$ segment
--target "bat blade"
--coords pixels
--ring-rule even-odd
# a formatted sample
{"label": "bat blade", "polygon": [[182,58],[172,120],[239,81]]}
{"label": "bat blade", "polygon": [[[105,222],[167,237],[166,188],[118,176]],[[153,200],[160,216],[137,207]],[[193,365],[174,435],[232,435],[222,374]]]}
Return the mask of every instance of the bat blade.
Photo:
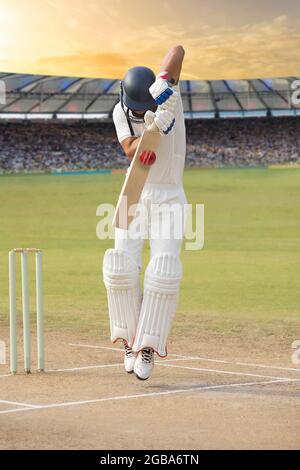
{"label": "bat blade", "polygon": [[150,130],[146,129],[143,133],[140,141],[127,173],[117,204],[113,220],[113,226],[127,230],[135,215],[134,206],[138,203],[151,167],[151,165],[143,164],[140,158],[141,156],[145,155],[145,151],[148,155],[152,155],[151,161],[153,161],[153,153],[155,154],[160,140],[160,135],[155,125]]}

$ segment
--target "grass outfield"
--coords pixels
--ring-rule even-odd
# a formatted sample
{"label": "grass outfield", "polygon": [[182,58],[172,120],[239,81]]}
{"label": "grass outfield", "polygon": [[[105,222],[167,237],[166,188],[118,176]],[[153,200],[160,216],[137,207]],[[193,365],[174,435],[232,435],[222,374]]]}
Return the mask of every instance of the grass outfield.
{"label": "grass outfield", "polygon": [[[274,335],[292,340],[299,336],[300,294],[300,169],[279,169],[275,171],[264,169],[226,169],[222,170],[188,170],[185,174],[185,186],[189,202],[205,203],[205,248],[201,251],[183,251],[184,275],[179,306],[173,332],[184,335],[207,332],[226,336],[256,335]],[[101,241],[96,238],[96,208],[100,202],[115,202],[125,175],[107,175],[58,176],[44,175],[0,176],[0,327],[7,322],[8,310],[8,249],[20,246],[37,246],[44,250],[44,283],[47,329],[64,329],[92,334],[108,334],[106,295],[102,281],[101,266],[104,251],[112,245],[111,241]],[[146,247],[145,260],[150,252]]]}

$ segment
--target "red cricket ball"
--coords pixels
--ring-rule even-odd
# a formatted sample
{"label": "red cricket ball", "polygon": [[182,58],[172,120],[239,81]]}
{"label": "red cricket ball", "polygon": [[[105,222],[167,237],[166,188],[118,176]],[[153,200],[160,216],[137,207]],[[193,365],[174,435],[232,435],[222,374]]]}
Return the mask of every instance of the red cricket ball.
{"label": "red cricket ball", "polygon": [[156,156],[155,152],[145,150],[140,153],[139,158],[141,163],[146,166],[150,166],[154,164],[156,160]]}

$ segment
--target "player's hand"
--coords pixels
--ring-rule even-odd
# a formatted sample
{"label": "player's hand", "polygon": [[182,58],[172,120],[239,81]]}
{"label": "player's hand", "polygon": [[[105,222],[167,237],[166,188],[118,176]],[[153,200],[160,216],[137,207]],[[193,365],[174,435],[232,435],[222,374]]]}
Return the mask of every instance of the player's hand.
{"label": "player's hand", "polygon": [[152,126],[154,122],[158,129],[160,134],[164,136],[170,133],[174,126],[175,122],[174,114],[167,110],[163,110],[159,108],[155,113],[151,111],[147,111],[145,114],[144,119],[147,129],[148,128]]}
{"label": "player's hand", "polygon": [[155,117],[156,117],[154,112],[149,110],[145,113],[144,118],[144,120],[145,124],[148,129],[153,125]]}
{"label": "player's hand", "polygon": [[163,72],[157,76],[155,81],[148,90],[156,102],[158,106],[161,106],[161,108],[166,110],[173,111],[175,107],[178,97],[178,93],[173,90],[169,85],[167,80],[167,76],[168,76],[166,72]]}

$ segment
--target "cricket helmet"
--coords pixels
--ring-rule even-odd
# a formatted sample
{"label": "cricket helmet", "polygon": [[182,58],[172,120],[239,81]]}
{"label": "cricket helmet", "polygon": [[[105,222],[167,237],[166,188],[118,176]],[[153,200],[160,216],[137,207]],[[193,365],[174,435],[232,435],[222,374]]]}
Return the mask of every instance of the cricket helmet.
{"label": "cricket helmet", "polygon": [[141,66],[137,66],[129,69],[120,84],[121,88],[121,96],[120,96],[122,107],[124,103],[129,109],[137,111],[144,111],[156,109],[157,106],[155,101],[149,91],[149,87],[153,84],[156,78],[154,72],[149,68]]}

